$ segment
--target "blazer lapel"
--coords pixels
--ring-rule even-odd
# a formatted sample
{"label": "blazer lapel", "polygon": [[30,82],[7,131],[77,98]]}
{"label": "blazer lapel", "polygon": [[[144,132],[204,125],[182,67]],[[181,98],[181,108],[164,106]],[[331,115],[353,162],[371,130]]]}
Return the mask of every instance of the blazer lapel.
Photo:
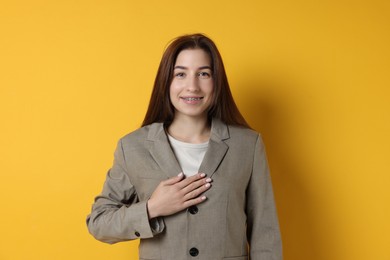
{"label": "blazer lapel", "polygon": [[168,178],[173,177],[177,175],[182,171],[180,166],[175,156],[167,138],[164,128],[162,123],[155,123],[150,126],[148,137],[148,141],[152,141],[149,151],[151,155],[156,162],[164,173]]}
{"label": "blazer lapel", "polygon": [[[182,172],[182,170],[169,143],[162,123],[155,123],[149,126],[148,141],[151,141],[149,152],[160,168],[168,178],[173,177]],[[229,138],[228,126],[217,119],[212,119],[212,126],[208,149],[202,162],[199,169],[199,172],[205,173],[210,177],[213,175],[222,161],[229,147],[224,141]]]}
{"label": "blazer lapel", "polygon": [[211,136],[209,142],[209,146],[198,172],[205,173],[210,177],[213,175],[222,161],[229,147],[224,141],[229,138],[228,126],[217,119],[213,119],[212,123]]}

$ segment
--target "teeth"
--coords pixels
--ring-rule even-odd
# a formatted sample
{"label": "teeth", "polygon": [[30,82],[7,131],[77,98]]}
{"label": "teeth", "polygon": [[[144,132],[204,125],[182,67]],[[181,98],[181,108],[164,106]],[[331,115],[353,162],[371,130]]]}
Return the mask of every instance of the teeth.
{"label": "teeth", "polygon": [[193,98],[185,98],[185,100],[190,101],[196,101],[202,99],[199,97],[200,98],[195,98],[191,97]]}

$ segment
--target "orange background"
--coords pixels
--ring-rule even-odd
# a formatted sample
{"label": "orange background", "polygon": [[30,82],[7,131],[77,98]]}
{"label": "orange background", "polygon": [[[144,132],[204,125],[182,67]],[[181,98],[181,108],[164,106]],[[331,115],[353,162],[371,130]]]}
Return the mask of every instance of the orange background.
{"label": "orange background", "polygon": [[201,1],[193,2],[171,1],[122,1],[79,0],[37,1],[16,0],[0,2],[0,152],[1,172],[0,259],[137,259],[137,241],[109,246],[94,240],[87,232],[85,220],[94,198],[101,190],[107,169],[111,166],[115,144],[121,136],[139,127],[145,113],[159,61],[167,42],[176,36],[186,33],[204,32],[216,41],[223,56],[234,96],[243,114],[254,128],[263,134],[267,148],[279,213],[286,260],[389,260],[390,206],[389,178],[390,132],[390,76],[390,1],[302,1]]}

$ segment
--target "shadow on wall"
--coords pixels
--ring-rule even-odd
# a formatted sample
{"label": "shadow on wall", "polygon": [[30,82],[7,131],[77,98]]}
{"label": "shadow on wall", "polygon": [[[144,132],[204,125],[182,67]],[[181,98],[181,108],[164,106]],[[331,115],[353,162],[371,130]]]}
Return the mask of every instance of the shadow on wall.
{"label": "shadow on wall", "polygon": [[294,133],[299,132],[301,126],[299,122],[294,122],[292,118],[299,118],[302,115],[295,115],[292,117],[292,113],[296,113],[296,105],[301,101],[286,93],[282,93],[286,89],[292,89],[294,86],[279,86],[275,84],[270,84],[255,80],[247,89],[251,91],[241,91],[245,95],[242,100],[240,108],[251,127],[262,134],[266,147],[268,159],[270,166],[275,195],[282,235],[284,252],[284,258],[290,260],[306,260],[321,259],[320,248],[320,240],[316,231],[315,214],[313,206],[313,196],[316,194],[310,194],[310,190],[305,181],[304,176],[308,176],[311,173],[306,172],[303,166],[305,162],[299,157],[299,147],[297,147],[298,140],[295,139]]}

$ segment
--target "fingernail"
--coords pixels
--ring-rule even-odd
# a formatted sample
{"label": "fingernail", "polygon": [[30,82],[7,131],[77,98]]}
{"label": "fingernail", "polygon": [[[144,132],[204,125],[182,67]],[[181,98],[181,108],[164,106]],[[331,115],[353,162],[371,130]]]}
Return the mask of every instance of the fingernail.
{"label": "fingernail", "polygon": [[211,182],[212,181],[211,178],[207,178],[206,181],[207,182]]}
{"label": "fingernail", "polygon": [[210,183],[208,183],[204,186],[207,188],[211,186]]}
{"label": "fingernail", "polygon": [[182,171],[181,173],[178,174],[178,177],[182,177],[183,175]]}
{"label": "fingernail", "polygon": [[206,196],[202,196],[201,199],[204,200],[206,199]]}
{"label": "fingernail", "polygon": [[201,177],[205,177],[206,176],[205,173],[201,173],[200,176]]}

